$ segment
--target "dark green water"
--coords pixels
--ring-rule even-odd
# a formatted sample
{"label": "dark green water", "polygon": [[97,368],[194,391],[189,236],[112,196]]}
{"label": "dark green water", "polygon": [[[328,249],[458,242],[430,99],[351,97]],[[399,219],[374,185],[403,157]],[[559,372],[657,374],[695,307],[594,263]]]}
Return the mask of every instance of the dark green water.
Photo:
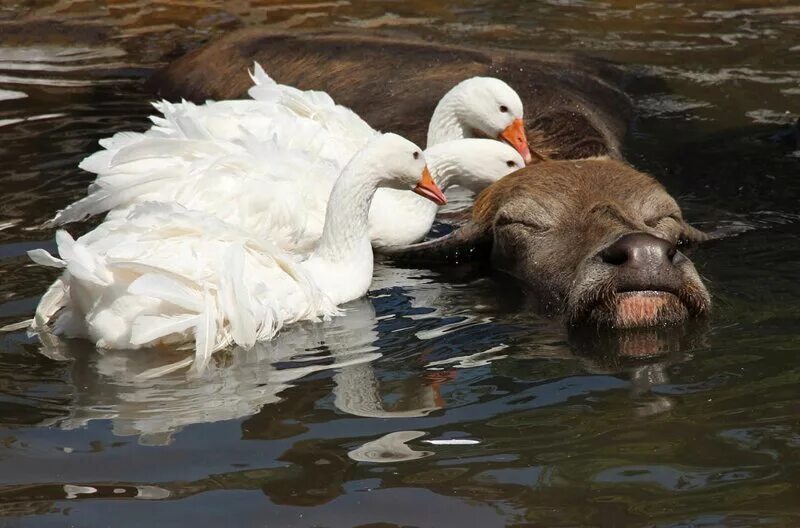
{"label": "dark green water", "polygon": [[[224,30],[250,25],[286,27],[390,27],[437,40],[544,50],[580,50],[627,64],[635,75],[630,91],[640,112],[625,146],[629,161],[663,180],[696,225],[746,232],[699,248],[692,256],[711,289],[716,307],[709,324],[658,335],[601,337],[568,334],[562,326],[515,307],[505,285],[484,278],[380,267],[369,298],[353,303],[349,315],[324,325],[296,327],[261,349],[225,353],[203,380],[176,374],[155,381],[139,382],[135,374],[173,359],[157,353],[101,353],[78,343],[63,349],[64,359],[42,357],[37,342],[20,332],[0,335],[0,526],[429,526],[799,526],[800,522],[800,147],[780,135],[800,112],[800,6],[791,1],[632,2],[470,0],[445,2],[320,1],[286,4],[253,1],[164,3],[23,0],[0,5],[0,325],[28,318],[53,274],[28,264],[26,249],[51,246],[52,232],[40,225],[58,209],[84,194],[89,178],[75,167],[100,139],[118,130],[144,128],[149,110],[141,81],[148,71]],[[671,351],[656,360],[625,359],[655,344]],[[440,446],[425,441],[456,438],[474,443]]]}

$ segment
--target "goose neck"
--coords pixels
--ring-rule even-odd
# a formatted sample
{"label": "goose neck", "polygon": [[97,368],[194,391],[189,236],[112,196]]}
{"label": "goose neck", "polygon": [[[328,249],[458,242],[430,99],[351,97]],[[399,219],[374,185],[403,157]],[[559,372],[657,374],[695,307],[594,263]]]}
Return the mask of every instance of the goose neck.
{"label": "goose neck", "polygon": [[463,122],[462,116],[463,102],[460,92],[457,88],[447,93],[439,102],[435,109],[430,122],[428,131],[427,142],[428,147],[447,141],[471,137],[473,135],[471,131]]}
{"label": "goose neck", "polygon": [[334,185],[328,203],[322,237],[315,253],[315,257],[324,259],[332,264],[347,262],[360,256],[365,246],[369,246],[368,229],[368,215],[373,196],[380,182],[379,172],[375,166],[365,160],[353,160],[345,168]]}
{"label": "goose neck", "polygon": [[426,159],[432,178],[440,189],[444,191],[448,188],[454,185],[460,185],[463,172],[455,156],[449,156],[442,152],[438,149],[430,149],[425,152]]}

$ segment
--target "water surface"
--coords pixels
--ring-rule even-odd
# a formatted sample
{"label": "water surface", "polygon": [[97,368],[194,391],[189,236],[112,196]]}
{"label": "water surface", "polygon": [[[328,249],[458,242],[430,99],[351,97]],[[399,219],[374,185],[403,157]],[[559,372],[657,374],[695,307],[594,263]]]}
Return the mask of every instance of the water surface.
{"label": "water surface", "polygon": [[[59,208],[82,196],[90,179],[76,164],[114,131],[146,128],[149,108],[141,83],[147,73],[219,33],[244,26],[388,28],[440,41],[558,51],[580,51],[626,63],[632,74],[631,94],[640,113],[625,144],[628,160],[664,181],[696,225],[742,233],[699,248],[692,256],[714,295],[715,311],[708,324],[646,334],[602,335],[567,332],[561,324],[528,312],[507,283],[473,273],[379,268],[369,297],[348,305],[348,315],[325,324],[296,326],[256,349],[225,351],[201,380],[175,373],[156,380],[142,380],[140,374],[181,357],[176,354],[100,352],[85,343],[70,343],[43,356],[37,341],[20,332],[0,335],[0,526],[374,526],[783,526],[800,524],[800,284],[800,149],[783,132],[800,111],[800,7],[790,1],[630,2],[465,0],[444,2],[347,1],[129,2],[102,3],[77,0],[24,0],[0,5],[0,179],[5,187],[0,222],[0,325],[28,318],[54,273],[29,264],[25,250],[51,246],[53,232],[42,224]],[[655,350],[666,352],[656,359],[640,358]],[[91,225],[70,227],[77,234]]]}

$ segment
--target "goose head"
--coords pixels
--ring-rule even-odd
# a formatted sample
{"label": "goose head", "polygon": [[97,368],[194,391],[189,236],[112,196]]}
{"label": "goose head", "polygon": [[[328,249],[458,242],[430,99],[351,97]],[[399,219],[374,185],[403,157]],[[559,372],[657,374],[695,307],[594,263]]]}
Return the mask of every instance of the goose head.
{"label": "goose head", "polygon": [[441,189],[446,189],[450,186],[457,185],[464,187],[477,194],[491,184],[503,177],[525,166],[525,161],[518,151],[505,143],[488,139],[468,138],[445,142],[426,149],[425,156],[434,180]]}
{"label": "goose head", "polygon": [[431,120],[428,133],[428,147],[450,140],[473,137],[482,137],[499,140],[507,143],[516,149],[528,164],[532,159],[526,137],[523,118],[523,104],[518,94],[506,83],[499,79],[488,77],[473,77],[458,83],[438,103]]}
{"label": "goose head", "polygon": [[391,133],[385,133],[372,142],[366,150],[369,156],[376,161],[382,180],[379,186],[403,190],[409,189],[439,205],[446,204],[446,198],[433,179],[426,164],[426,160],[420,148],[410,141],[398,135]]}

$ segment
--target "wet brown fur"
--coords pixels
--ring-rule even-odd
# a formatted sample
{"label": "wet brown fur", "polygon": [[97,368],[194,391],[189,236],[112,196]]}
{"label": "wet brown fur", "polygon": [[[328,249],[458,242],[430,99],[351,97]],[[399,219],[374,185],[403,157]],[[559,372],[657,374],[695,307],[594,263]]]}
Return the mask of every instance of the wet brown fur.
{"label": "wet brown fur", "polygon": [[[529,166],[503,178],[482,192],[475,200],[472,218],[477,223],[489,223],[500,207],[519,196],[545,196],[560,203],[547,203],[548,207],[565,208],[568,201],[586,206],[600,204],[624,210],[630,205],[654,204],[655,211],[677,206],[662,185],[653,178],[634,169],[625,163],[604,159],[586,159],[568,161],[555,161]],[[566,217],[566,221],[578,221],[579,217]],[[633,218],[625,220],[636,225]],[[626,214],[621,211],[617,214]]]}
{"label": "wet brown fur", "polygon": [[630,116],[630,102],[620,87],[624,73],[612,64],[575,55],[448,46],[393,36],[334,32],[296,32],[289,34],[259,29],[249,29],[231,33],[179,59],[151,77],[149,87],[158,95],[173,100],[184,98],[198,102],[243,97],[252,83],[247,73],[256,60],[279,82],[305,89],[325,90],[338,102],[352,108],[376,129],[398,133],[424,146],[428,122],[439,99],[457,82],[475,75],[495,76],[508,82],[520,95],[525,106],[526,128],[532,150],[548,159],[577,159],[602,155],[620,159],[620,142]]}

